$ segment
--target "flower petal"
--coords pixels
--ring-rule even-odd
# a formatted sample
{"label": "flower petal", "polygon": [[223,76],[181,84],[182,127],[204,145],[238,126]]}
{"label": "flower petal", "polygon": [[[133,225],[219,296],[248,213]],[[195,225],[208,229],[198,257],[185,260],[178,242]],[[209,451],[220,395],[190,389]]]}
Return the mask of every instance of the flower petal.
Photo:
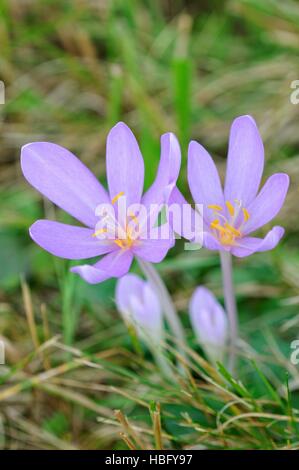
{"label": "flower petal", "polygon": [[244,237],[240,242],[239,246],[233,247],[231,251],[234,256],[241,257],[245,257],[251,255],[256,252],[260,252],[267,251],[271,250],[276,247],[280,240],[284,234],[284,229],[279,226],[274,226],[268,233],[264,239],[253,237]]}
{"label": "flower petal", "polygon": [[206,249],[214,251],[217,250],[222,251],[226,251],[225,247],[217,240],[215,236],[214,236],[210,233],[206,231],[203,234],[203,245]]}
{"label": "flower petal", "polygon": [[115,250],[118,246],[110,241],[104,240],[99,240],[93,236],[94,230],[87,228],[79,227],[48,220],[38,220],[30,227],[29,232],[32,239],[41,247],[52,254],[59,257],[69,259],[82,259],[89,258],[108,253]]}
{"label": "flower petal", "polygon": [[163,331],[162,310],[160,302],[158,297],[156,293],[148,282],[144,282],[143,291],[143,308],[138,310],[136,308],[134,318],[136,323],[139,328],[141,333],[144,338],[150,340],[153,346],[158,345],[162,338]]}
{"label": "flower petal", "polygon": [[193,294],[191,298],[189,310],[190,310],[190,317],[194,331],[201,343],[206,344],[214,345],[218,347],[224,346],[227,336],[227,330],[228,324],[226,314],[221,304],[217,300],[213,293],[204,287],[198,287]]}
{"label": "flower petal", "polygon": [[254,119],[250,116],[239,116],[233,123],[231,127],[229,143],[226,178],[225,183],[225,200],[232,202],[236,199],[242,202],[244,208],[253,200],[257,193],[260,184],[264,163],[264,150],[263,143]]}
{"label": "flower petal", "polygon": [[176,136],[172,133],[167,133],[161,136],[161,154],[160,161],[155,180],[148,190],[147,190],[142,199],[142,204],[148,206],[151,204],[158,204],[167,203],[168,196],[166,188],[174,186],[177,180],[179,174],[181,162],[181,153],[179,144]]}
{"label": "flower petal", "polygon": [[45,196],[58,206],[89,227],[94,227],[97,221],[95,214],[95,209],[99,204],[109,202],[108,196],[105,190],[96,178],[90,171],[79,159],[66,149],[56,144],[45,142],[37,142],[28,144],[22,147],[21,156],[21,165],[23,173],[28,182]]}
{"label": "flower petal", "polygon": [[111,201],[120,194],[125,194],[127,207],[133,204],[140,202],[143,189],[144,179],[144,162],[137,142],[131,130],[122,122],[120,122],[112,128],[108,135],[107,142],[106,157],[107,177]]}
{"label": "flower petal", "polygon": [[284,202],[289,186],[289,175],[282,173],[277,173],[268,178],[268,179],[258,195],[247,208],[250,215],[249,219],[244,226],[243,234],[248,234],[256,230],[270,221],[278,214]]}
{"label": "flower petal", "polygon": [[134,295],[141,298],[143,294],[143,287],[144,283],[143,279],[133,273],[129,273],[119,279],[117,283],[116,290],[116,304],[119,311],[125,318],[128,322],[131,318],[130,308],[131,304],[131,296]]}
{"label": "flower petal", "polygon": [[202,244],[204,222],[201,214],[196,210],[194,210],[177,187],[176,186],[173,190],[169,199],[169,212],[168,210],[169,223],[172,229],[177,235],[193,242]]}
{"label": "flower petal", "polygon": [[188,154],[188,179],[190,190],[196,204],[203,204],[203,216],[204,220],[208,225],[215,217],[213,210],[208,208],[209,205],[218,205],[224,208],[224,199],[219,176],[217,169],[209,153],[198,143],[192,140],[189,145]]}
{"label": "flower petal", "polygon": [[156,293],[148,282],[133,274],[129,273],[118,280],[116,288],[116,301],[118,309],[121,313],[126,321],[134,325],[142,338],[156,343],[161,340],[162,330],[162,312],[160,303]]}
{"label": "flower petal", "polygon": [[162,308],[157,294],[156,292],[148,282],[145,282],[143,291],[144,303],[146,311],[145,313],[145,317],[147,321],[148,328],[152,327],[155,331],[159,331],[161,333]]}
{"label": "flower petal", "polygon": [[71,268],[71,272],[79,274],[85,281],[91,284],[96,284],[104,281],[112,277],[120,277],[127,273],[130,268],[133,258],[133,253],[129,250],[124,251],[118,250],[104,256],[100,261],[93,265],[86,265],[76,266]]}
{"label": "flower petal", "polygon": [[135,255],[145,260],[150,262],[157,263],[163,260],[170,248],[174,247],[174,237],[171,229],[168,223],[166,223],[161,226],[152,228],[146,238],[140,239],[140,243],[132,248]]}

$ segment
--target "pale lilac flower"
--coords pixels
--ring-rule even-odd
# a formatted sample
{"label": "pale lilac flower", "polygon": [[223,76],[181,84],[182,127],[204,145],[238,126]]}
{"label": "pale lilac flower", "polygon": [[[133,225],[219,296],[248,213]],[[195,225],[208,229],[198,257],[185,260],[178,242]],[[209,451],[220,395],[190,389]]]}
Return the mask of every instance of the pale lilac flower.
{"label": "pale lilac flower", "polygon": [[[49,220],[39,220],[30,227],[30,235],[35,242],[53,255],[68,259],[84,259],[104,255],[99,261],[92,265],[87,264],[71,268],[72,272],[77,273],[86,281],[93,284],[101,282],[111,277],[120,277],[128,272],[134,256],[153,263],[160,262],[165,256],[173,244],[173,237],[170,230],[168,239],[161,237],[158,228],[154,226],[154,219],[145,237],[138,237],[138,230],[132,235],[132,224],[127,220],[110,220],[109,223],[121,228],[124,237],[113,239],[109,236],[108,229],[102,230],[101,237],[97,236],[97,226],[99,219],[96,215],[96,208],[103,205],[115,208],[115,202],[125,196],[127,206],[144,204],[146,211],[146,219],[149,215],[151,205],[166,203],[176,183],[180,167],[181,158],[179,145],[175,136],[171,133],[164,134],[161,139],[161,158],[155,181],[146,193],[142,196],[144,179],[144,162],[137,142],[132,132],[124,123],[120,122],[110,130],[107,140],[106,159],[108,192],[84,164],[69,151],[53,143],[39,142],[27,144],[22,148],[21,163],[23,173],[28,182],[50,200],[82,223],[85,227],[69,225]],[[138,227],[147,225],[134,214],[131,219]]]}
{"label": "pale lilac flower", "polygon": [[194,292],[191,298],[189,309],[190,318],[193,329],[200,344],[208,355],[213,361],[218,360],[223,360],[228,333],[228,323],[226,313],[211,291],[204,287],[198,287]]}
{"label": "pale lilac flower", "polygon": [[284,233],[284,229],[279,226],[273,227],[263,239],[251,236],[251,234],[274,218],[280,210],[284,202],[289,184],[289,178],[287,174],[277,173],[268,178],[261,190],[258,193],[264,166],[264,150],[262,141],[254,119],[249,116],[241,116],[234,120],[231,128],[228,153],[227,168],[224,190],[223,192],[218,172],[210,155],[199,143],[192,141],[189,146],[188,157],[188,179],[190,188],[194,201],[198,204],[203,204],[204,234],[204,246],[209,249],[227,251],[238,257],[244,257],[254,253],[273,249],[279,242]]}
{"label": "pale lilac flower", "polygon": [[116,302],[118,310],[122,315],[125,323],[134,327],[139,337],[147,342],[150,341],[151,346],[160,344],[163,334],[163,319],[161,306],[157,295],[149,283],[138,276],[134,274],[129,273],[118,280],[116,288]]}

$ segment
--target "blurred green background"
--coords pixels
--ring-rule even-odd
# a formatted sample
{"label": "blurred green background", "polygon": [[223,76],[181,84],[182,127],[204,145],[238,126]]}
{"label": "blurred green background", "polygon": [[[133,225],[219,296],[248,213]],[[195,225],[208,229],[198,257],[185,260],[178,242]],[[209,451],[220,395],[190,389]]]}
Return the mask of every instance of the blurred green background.
{"label": "blurred green background", "polygon": [[[231,122],[238,115],[251,114],[257,121],[265,143],[266,163],[264,178],[275,171],[285,171],[291,176],[291,186],[285,206],[275,221],[286,227],[286,237],[275,251],[235,262],[235,279],[244,338],[260,353],[289,355],[289,342],[296,337],[299,324],[299,253],[298,249],[299,219],[298,199],[299,177],[299,106],[291,103],[291,82],[299,78],[299,2],[294,0],[167,1],[163,0],[53,0],[0,0],[0,78],[5,84],[5,103],[0,106],[0,336],[7,344],[7,372],[16,374],[10,381],[20,383],[24,380],[21,370],[30,376],[40,373],[44,364],[29,355],[44,342],[59,335],[60,342],[48,367],[64,363],[66,352],[59,347],[63,344],[75,348],[68,354],[80,355],[80,351],[99,352],[119,365],[127,365],[126,357],[119,352],[120,348],[131,350],[131,343],[113,304],[115,281],[109,281],[97,286],[90,286],[68,272],[69,263],[52,257],[33,244],[28,235],[28,228],[38,217],[65,220],[63,215],[25,182],[20,171],[19,158],[21,146],[29,142],[42,140],[51,141],[69,148],[105,182],[105,141],[108,130],[119,120],[125,121],[132,129],[140,143],[146,166],[146,187],[152,182],[159,159],[159,140],[162,133],[173,130],[179,138],[183,153],[183,163],[179,183],[180,187],[190,201],[186,178],[186,149],[190,138],[200,141],[215,158],[222,174],[225,167],[228,135]],[[119,444],[112,424],[98,425],[95,418],[101,411],[124,407],[129,414],[132,406],[130,400],[104,387],[118,385],[117,379],[107,371],[95,373],[88,370],[80,374],[80,380],[98,384],[88,402],[85,394],[76,403],[76,381],[51,385],[52,390],[27,390],[0,406],[1,445],[5,447],[66,448],[71,441],[82,448],[101,448]],[[188,299],[195,286],[204,283],[222,298],[218,255],[202,251],[196,254],[184,251],[180,241],[159,268],[169,287],[191,338],[187,314]],[[73,398],[62,396],[57,388],[64,386],[72,390]]]}

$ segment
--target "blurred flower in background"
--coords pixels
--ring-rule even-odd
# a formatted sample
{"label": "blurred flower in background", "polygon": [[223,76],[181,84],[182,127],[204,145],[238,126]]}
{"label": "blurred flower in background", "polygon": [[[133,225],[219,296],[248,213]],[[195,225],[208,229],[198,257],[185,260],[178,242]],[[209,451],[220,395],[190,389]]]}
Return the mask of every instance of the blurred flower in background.
{"label": "blurred flower in background", "polygon": [[196,289],[193,294],[190,301],[189,310],[190,318],[193,330],[200,344],[208,356],[213,362],[218,361],[223,361],[225,352],[225,348],[228,335],[228,323],[226,314],[223,308],[214,295],[209,289],[201,286]]}
{"label": "blurred flower in background", "polygon": [[157,295],[149,283],[138,276],[134,274],[128,274],[118,280],[116,290],[116,304],[119,311],[121,313],[126,324],[134,327],[139,337],[152,347],[160,345],[163,335],[163,319],[161,306]]}

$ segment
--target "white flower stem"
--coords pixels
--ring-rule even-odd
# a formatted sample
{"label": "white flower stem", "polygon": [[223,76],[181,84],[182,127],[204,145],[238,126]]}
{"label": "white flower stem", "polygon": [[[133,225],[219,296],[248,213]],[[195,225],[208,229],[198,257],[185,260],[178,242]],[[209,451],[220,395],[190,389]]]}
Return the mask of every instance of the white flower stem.
{"label": "white flower stem", "polygon": [[184,358],[186,355],[184,349],[185,343],[186,345],[186,340],[184,331],[169,293],[164,283],[156,270],[151,263],[145,261],[138,258],[139,265],[145,276],[150,283],[157,294],[159,298],[167,321],[177,343],[176,343],[180,353]]}
{"label": "white flower stem", "polygon": [[165,355],[165,350],[158,346],[155,348],[156,347],[152,347],[148,346],[154,358],[157,365],[160,369],[165,378],[171,381],[172,382],[176,382],[174,373],[169,364]]}
{"label": "white flower stem", "polygon": [[[164,377],[172,382],[175,382],[175,377],[173,372],[168,362],[163,348],[161,342],[157,343],[148,335],[143,337],[143,341],[147,346]],[[136,352],[139,357],[143,358],[143,353],[138,334],[134,325],[127,322],[125,322],[134,348]]]}
{"label": "white flower stem", "polygon": [[232,272],[232,258],[230,252],[220,251],[220,256],[222,272],[223,292],[224,294],[225,306],[228,317],[229,323],[229,352],[228,367],[229,371],[233,374],[235,369],[236,361],[236,350],[238,338],[238,318],[236,302],[233,283]]}

